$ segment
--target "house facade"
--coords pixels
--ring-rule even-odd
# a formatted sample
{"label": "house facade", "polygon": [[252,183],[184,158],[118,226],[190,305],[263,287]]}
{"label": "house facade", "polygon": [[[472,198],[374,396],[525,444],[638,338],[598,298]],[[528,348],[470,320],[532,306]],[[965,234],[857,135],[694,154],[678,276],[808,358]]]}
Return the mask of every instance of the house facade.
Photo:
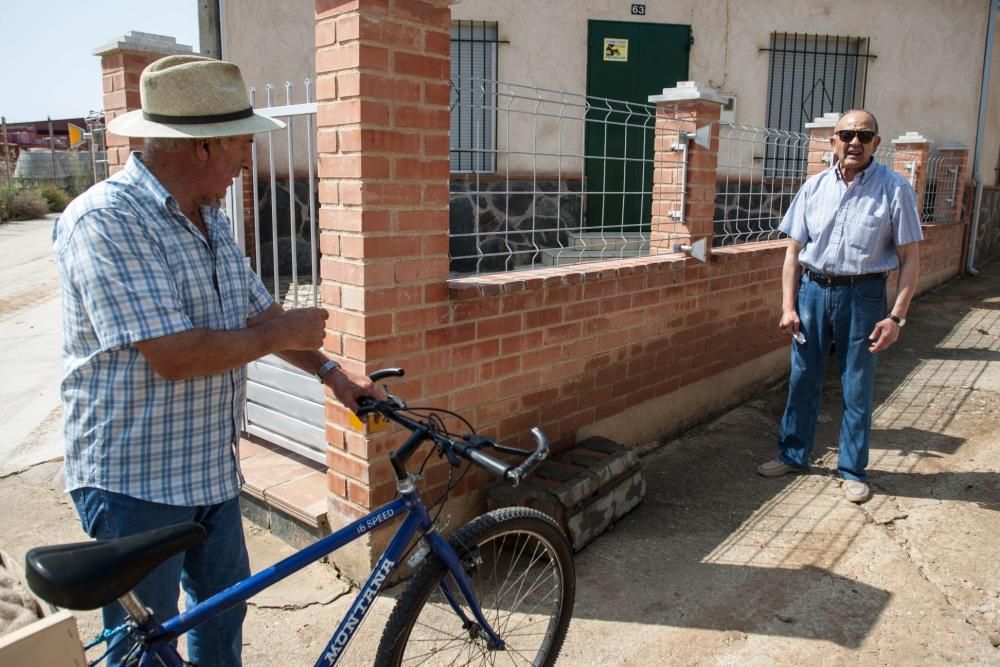
{"label": "house facade", "polygon": [[[357,371],[399,364],[409,372],[394,388],[412,403],[445,407],[464,414],[484,433],[516,446],[537,423],[561,449],[588,435],[605,435],[628,444],[647,443],[733,404],[787,373],[787,341],[777,330],[784,244],[773,228],[801,180],[829,164],[829,137],[838,110],[861,105],[879,115],[885,153],[876,157],[911,180],[923,204],[922,291],[963,271],[972,207],[962,204],[974,162],[988,3],[880,2],[844,2],[823,11],[806,2],[685,2],[613,5],[605,2],[497,3],[426,0],[309,1],[221,3],[222,56],[240,64],[260,109],[293,121],[291,130],[258,140],[254,175],[234,187],[233,217],[254,267],[286,305],[320,304],[332,313],[324,350]],[[399,442],[397,432],[373,432],[358,424],[316,382],[273,359],[251,367],[244,471],[261,470],[268,487],[248,485],[264,512],[280,505],[317,530],[340,526],[395,495],[387,455]],[[128,44],[103,54],[108,116],[135,108],[137,71],[158,54],[137,56]],[[997,85],[992,85],[977,155],[987,176],[997,153]],[[481,506],[486,479],[472,474],[454,492],[458,517]],[[447,484],[447,465],[437,461],[426,473],[430,492]],[[367,543],[345,571],[362,572],[378,549]],[[700,240],[711,252],[704,262],[685,256]],[[311,504],[291,503],[306,486],[320,494]],[[116,140],[113,159],[123,162],[130,144]],[[313,467],[293,473],[288,461],[303,457]],[[991,80],[1000,73],[994,54]]]}
{"label": "house facade", "polygon": [[[907,131],[917,131],[936,145],[975,145],[990,2],[982,0],[844,0],[836,3],[807,0],[676,0],[641,3],[594,0],[510,1],[462,0],[452,5],[452,79],[498,80],[555,91],[640,102],[681,80],[696,80],[716,90],[728,100],[722,120],[742,125],[803,132],[804,124],[826,112],[861,106],[877,114],[883,138],[895,138]],[[285,81],[315,80],[313,0],[248,0],[221,4],[223,56],[241,65],[250,86],[274,85],[282,96]],[[1000,48],[992,51],[990,91],[981,146],[981,170],[989,184],[996,183],[1000,141]],[[610,59],[603,53],[609,44],[625,46],[623,54]]]}

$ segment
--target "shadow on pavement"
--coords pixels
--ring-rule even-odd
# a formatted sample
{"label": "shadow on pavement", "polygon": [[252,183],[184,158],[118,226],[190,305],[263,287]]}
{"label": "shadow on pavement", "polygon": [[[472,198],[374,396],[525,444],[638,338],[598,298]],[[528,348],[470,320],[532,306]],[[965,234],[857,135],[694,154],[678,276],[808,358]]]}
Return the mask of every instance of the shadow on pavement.
{"label": "shadow on pavement", "polygon": [[894,594],[841,573],[863,572],[887,538],[871,524],[889,523],[871,515],[888,496],[963,501],[991,510],[1000,509],[1000,474],[961,469],[959,451],[975,431],[977,419],[996,421],[982,389],[1000,393],[995,365],[1000,359],[1000,315],[994,295],[1000,294],[1000,271],[992,270],[975,279],[960,279],[915,301],[903,339],[880,360],[876,375],[876,405],[869,470],[876,497],[861,509],[845,501],[836,474],[836,447],[842,401],[836,364],[831,363],[814,453],[813,473],[766,480],[753,473],[756,465],[772,456],[788,386],[782,385],[649,454],[644,460],[648,493],[642,504],[578,555],[577,617],[823,640],[848,648],[860,647],[890,603]]}

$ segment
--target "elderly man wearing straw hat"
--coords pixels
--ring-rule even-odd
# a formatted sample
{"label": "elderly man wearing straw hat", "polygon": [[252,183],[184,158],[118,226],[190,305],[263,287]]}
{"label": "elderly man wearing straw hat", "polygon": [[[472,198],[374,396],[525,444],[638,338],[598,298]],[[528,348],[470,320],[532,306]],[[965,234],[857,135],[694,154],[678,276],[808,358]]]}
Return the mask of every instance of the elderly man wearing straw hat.
{"label": "elderly man wearing straw hat", "polygon": [[[240,71],[234,64],[186,54],[163,58],[146,67],[140,81],[142,109],[114,118],[108,131],[124,136],[145,138],[144,152],[131,155],[123,170],[79,196],[55,223],[54,242],[63,291],[63,400],[65,408],[66,482],[85,529],[94,538],[118,537],[185,521],[199,521],[209,533],[206,543],[165,563],[136,589],[141,599],[163,619],[176,613],[180,583],[192,602],[202,600],[250,574],[238,500],[240,477],[237,448],[246,388],[246,364],[271,352],[318,377],[346,407],[356,408],[356,398],[376,392],[367,378],[348,373],[321,353],[327,312],[316,307],[283,311],[252,271],[233,240],[230,223],[217,204],[234,177],[250,165],[253,134],[282,128],[284,124],[252,112]],[[243,605],[202,626],[189,637],[189,659],[197,665],[240,665]],[[124,610],[116,603],[103,610],[106,629],[123,623]],[[127,645],[111,646],[110,661],[117,665]]]}

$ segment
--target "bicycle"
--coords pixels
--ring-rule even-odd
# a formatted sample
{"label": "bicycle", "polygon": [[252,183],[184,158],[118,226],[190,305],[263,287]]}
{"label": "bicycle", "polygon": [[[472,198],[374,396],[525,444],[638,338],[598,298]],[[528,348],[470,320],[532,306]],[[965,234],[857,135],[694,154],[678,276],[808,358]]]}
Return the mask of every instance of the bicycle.
{"label": "bicycle", "polygon": [[[438,408],[407,407],[404,400],[385,391],[386,400],[363,398],[357,416],[378,415],[411,431],[407,439],[389,458],[396,477],[398,497],[347,526],[160,624],[131,590],[160,563],[204,541],[206,531],[196,523],[186,523],[118,539],[36,547],[25,557],[28,585],[42,598],[61,607],[80,610],[97,609],[118,599],[131,619],[113,641],[133,640],[123,665],[181,667],[185,664],[174,645],[177,638],[193,628],[356,539],[401,518],[401,524],[315,664],[336,665],[385,583],[405,559],[416,571],[389,616],[377,650],[376,665],[427,664],[492,664],[499,658],[516,664],[553,665],[559,654],[571,619],[575,595],[575,573],[571,548],[559,525],[545,514],[528,508],[502,508],[474,518],[446,541],[434,525],[450,491],[474,465],[516,486],[548,455],[549,445],[540,429],[531,429],[537,445],[533,451],[509,447],[481,435],[460,415]],[[425,441],[435,444],[421,465],[421,471],[435,451],[450,463],[448,483],[440,498],[427,507],[417,489],[418,476],[408,471],[405,465]],[[446,430],[441,414],[459,419],[471,431],[462,437]],[[403,369],[389,368],[370,374],[373,381],[404,375]],[[486,448],[525,459],[517,466],[483,452]],[[457,480],[452,476],[463,460],[469,462]]]}

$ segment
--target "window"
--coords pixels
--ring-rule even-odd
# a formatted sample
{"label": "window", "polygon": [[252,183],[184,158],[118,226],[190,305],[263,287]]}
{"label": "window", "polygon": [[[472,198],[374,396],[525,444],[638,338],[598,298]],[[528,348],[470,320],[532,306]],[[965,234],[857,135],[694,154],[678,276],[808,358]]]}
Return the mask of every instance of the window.
{"label": "window", "polygon": [[[772,33],[770,44],[770,59],[767,122],[767,127],[800,133],[805,131],[804,124],[829,112],[842,112],[850,109],[864,107],[868,61],[876,57],[869,53],[869,39],[858,37]],[[765,157],[765,167],[768,172],[783,171],[799,166],[805,169],[805,146],[781,150],[781,146],[774,146]]]}
{"label": "window", "polygon": [[451,83],[452,89],[450,115],[450,163],[452,172],[494,172],[496,163],[496,95],[498,26],[497,22],[455,21],[451,29]]}

